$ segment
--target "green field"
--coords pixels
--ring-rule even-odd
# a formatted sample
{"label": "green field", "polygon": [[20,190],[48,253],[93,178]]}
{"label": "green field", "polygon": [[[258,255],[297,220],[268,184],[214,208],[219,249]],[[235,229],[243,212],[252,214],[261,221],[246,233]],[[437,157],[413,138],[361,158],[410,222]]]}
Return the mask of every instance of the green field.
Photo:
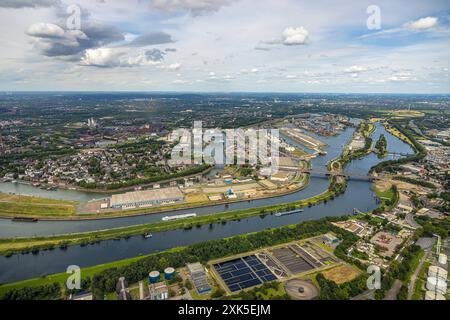
{"label": "green field", "polygon": [[39,217],[46,216],[51,217],[60,216],[62,217],[74,215],[76,211],[75,205],[78,203],[73,201],[56,200],[36,197],[6,194],[0,193],[0,216],[16,216]]}

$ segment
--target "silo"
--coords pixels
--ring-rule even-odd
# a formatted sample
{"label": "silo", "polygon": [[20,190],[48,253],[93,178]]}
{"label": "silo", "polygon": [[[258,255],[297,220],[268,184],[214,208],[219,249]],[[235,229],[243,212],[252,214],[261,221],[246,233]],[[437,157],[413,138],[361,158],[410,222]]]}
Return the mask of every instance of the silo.
{"label": "silo", "polygon": [[438,260],[440,264],[445,265],[447,262],[447,255],[441,253],[440,255],[439,253],[439,258]]}
{"label": "silo", "polygon": [[434,291],[426,291],[425,296],[425,300],[446,300],[444,296],[442,294],[433,292]]}
{"label": "silo", "polygon": [[431,277],[435,277],[443,279],[445,281],[447,280],[447,276],[448,274],[446,270],[440,267],[436,266],[430,266],[428,270],[428,276]]}
{"label": "silo", "polygon": [[173,278],[175,273],[175,269],[171,267],[169,267],[164,270],[165,278],[166,279],[168,280]]}
{"label": "silo", "polygon": [[443,295],[445,295],[447,290],[447,284],[443,279],[435,277],[428,277],[426,286],[427,290],[433,291],[439,293]]}
{"label": "silo", "polygon": [[153,271],[149,273],[149,283],[155,283],[159,281],[160,275],[159,271]]}

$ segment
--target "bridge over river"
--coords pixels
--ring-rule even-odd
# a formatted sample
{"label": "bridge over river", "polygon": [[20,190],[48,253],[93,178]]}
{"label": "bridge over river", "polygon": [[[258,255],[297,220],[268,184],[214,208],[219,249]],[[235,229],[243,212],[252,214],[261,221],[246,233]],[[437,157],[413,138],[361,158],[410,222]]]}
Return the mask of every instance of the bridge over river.
{"label": "bridge over river", "polygon": [[334,171],[326,171],[314,169],[301,169],[300,172],[309,174],[314,177],[324,177],[329,178],[327,177],[334,176],[343,177],[348,180],[367,181],[373,181],[379,179],[376,177],[371,175],[346,172],[338,171],[340,172]]}

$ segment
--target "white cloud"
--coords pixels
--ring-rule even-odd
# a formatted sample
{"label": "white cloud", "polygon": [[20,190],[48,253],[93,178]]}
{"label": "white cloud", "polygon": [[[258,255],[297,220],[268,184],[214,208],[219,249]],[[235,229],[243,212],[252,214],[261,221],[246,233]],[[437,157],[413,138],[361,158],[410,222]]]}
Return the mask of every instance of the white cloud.
{"label": "white cloud", "polygon": [[173,83],[176,84],[184,84],[189,83],[188,81],[180,79],[176,79],[178,80],[174,80]]}
{"label": "white cloud", "polygon": [[63,30],[60,26],[50,23],[38,23],[30,25],[26,31],[26,35],[27,34],[34,37],[43,37],[56,38],[60,38],[64,37],[65,33],[64,28]]}
{"label": "white cloud", "polygon": [[415,21],[408,22],[403,26],[405,27],[412,30],[424,30],[432,28],[437,26],[438,24],[438,17],[429,16],[428,17],[422,18]]}
{"label": "white cloud", "polygon": [[298,27],[289,27],[284,30],[282,34],[282,41],[284,45],[300,45],[305,44],[308,38],[309,34],[307,30],[303,27],[302,26]]}
{"label": "white cloud", "polygon": [[361,66],[357,66],[355,65],[348,68],[344,69],[344,72],[347,73],[358,73],[365,72],[369,70],[368,68]]}
{"label": "white cloud", "polygon": [[102,68],[122,67],[149,66],[161,64],[161,60],[152,60],[153,56],[144,51],[134,55],[130,52],[115,48],[100,48],[96,49],[88,49],[85,53],[81,60],[81,65],[87,66],[104,67]]}
{"label": "white cloud", "polygon": [[172,71],[176,71],[180,69],[181,68],[181,64],[177,62],[178,63],[173,63],[167,66],[167,70],[168,69]]}
{"label": "white cloud", "polygon": [[394,75],[387,78],[387,80],[395,82],[410,81],[414,81],[418,79],[415,77],[410,73],[398,73]]}

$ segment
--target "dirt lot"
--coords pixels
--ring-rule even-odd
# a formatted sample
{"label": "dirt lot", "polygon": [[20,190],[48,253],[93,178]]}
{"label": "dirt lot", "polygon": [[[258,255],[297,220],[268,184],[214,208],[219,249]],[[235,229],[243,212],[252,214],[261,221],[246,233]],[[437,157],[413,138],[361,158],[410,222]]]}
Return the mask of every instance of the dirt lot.
{"label": "dirt lot", "polygon": [[333,281],[338,284],[341,284],[352,280],[356,278],[360,273],[357,269],[349,265],[345,264],[343,264],[329,270],[322,272],[326,279]]}
{"label": "dirt lot", "polygon": [[381,180],[378,180],[376,183],[376,189],[377,189],[382,192],[386,191],[391,188],[392,184],[389,182]]}
{"label": "dirt lot", "polygon": [[370,241],[370,242],[379,246],[385,250],[381,252],[380,253],[381,256],[386,256],[391,257],[394,252],[397,246],[401,244],[402,243],[402,239],[395,236],[387,232],[381,231],[382,232],[378,232],[375,236],[374,235]]}
{"label": "dirt lot", "polygon": [[202,194],[188,194],[185,196],[186,202],[190,203],[197,202],[201,202],[208,201],[208,199],[206,195]]}

